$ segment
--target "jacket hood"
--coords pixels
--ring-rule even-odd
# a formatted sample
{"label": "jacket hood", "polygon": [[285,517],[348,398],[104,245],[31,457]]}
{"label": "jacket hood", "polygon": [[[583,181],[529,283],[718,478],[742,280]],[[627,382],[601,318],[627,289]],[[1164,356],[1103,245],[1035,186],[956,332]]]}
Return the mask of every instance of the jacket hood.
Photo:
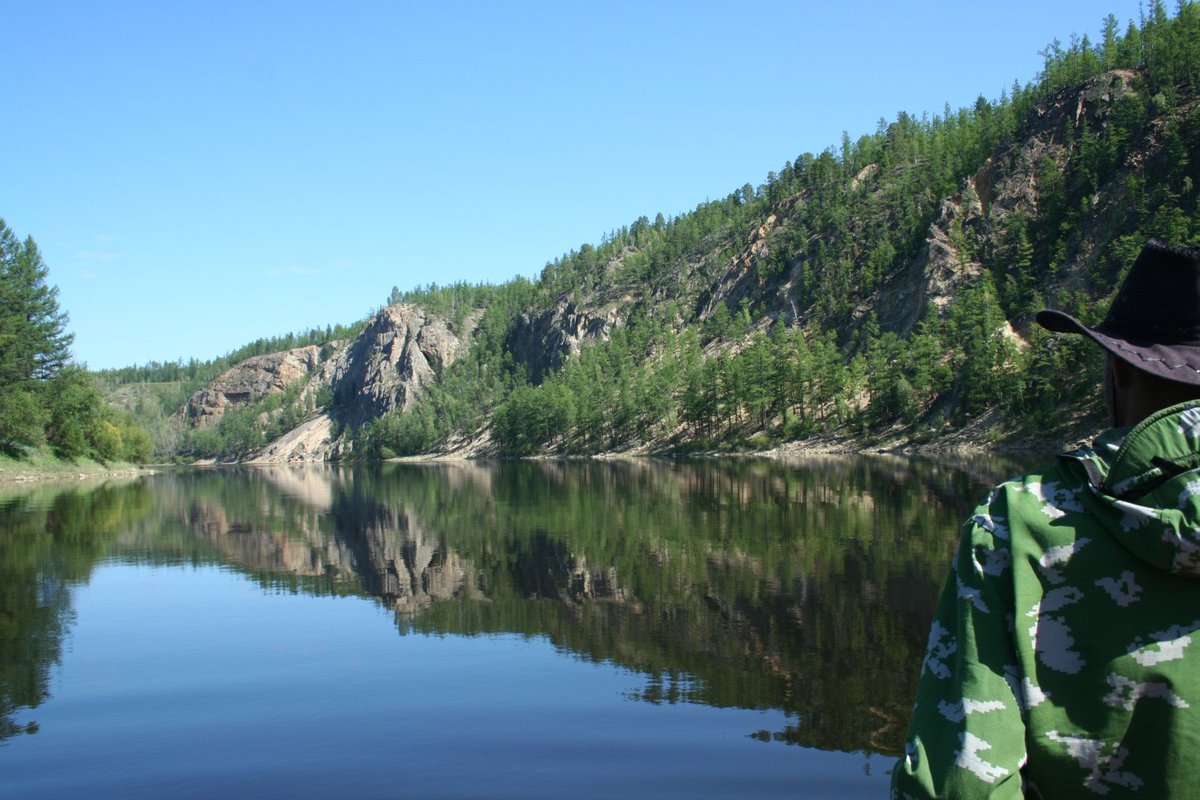
{"label": "jacket hood", "polygon": [[1172,573],[1200,576],[1200,403],[1190,402],[1161,410],[1129,430],[1112,432],[1099,440],[1094,449],[1065,457],[1081,462],[1088,475],[1092,493],[1113,512],[1102,516],[1102,523],[1126,547],[1146,562]]}

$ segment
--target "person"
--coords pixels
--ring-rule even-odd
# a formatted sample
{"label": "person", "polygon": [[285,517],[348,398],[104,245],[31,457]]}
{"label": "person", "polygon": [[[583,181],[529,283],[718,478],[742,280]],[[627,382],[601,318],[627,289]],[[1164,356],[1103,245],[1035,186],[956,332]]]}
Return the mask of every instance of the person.
{"label": "person", "polygon": [[931,627],[905,752],[892,772],[892,798],[1200,798],[1200,250],[1174,248],[1152,239],[1138,255],[1102,323],[1092,329],[1060,311],[1040,311],[1036,321],[1050,331],[1086,335],[1106,352],[1105,392],[1113,425],[1090,446],[1061,456],[1045,470],[999,485],[963,526],[954,563]]}

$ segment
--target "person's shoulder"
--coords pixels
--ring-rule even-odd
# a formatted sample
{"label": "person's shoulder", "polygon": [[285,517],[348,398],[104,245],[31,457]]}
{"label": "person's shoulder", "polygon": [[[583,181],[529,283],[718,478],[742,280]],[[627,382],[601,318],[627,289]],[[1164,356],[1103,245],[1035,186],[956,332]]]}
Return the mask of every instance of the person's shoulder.
{"label": "person's shoulder", "polygon": [[1076,466],[1075,460],[1086,451],[1077,451],[1047,462],[1025,473],[1017,475],[994,486],[979,507],[984,508],[1000,508],[1014,505],[1021,506],[1031,502],[1069,502],[1066,494],[1074,495],[1088,484],[1086,472]]}
{"label": "person's shoulder", "polygon": [[1075,515],[1087,514],[1086,502],[1089,480],[1087,470],[1083,468],[1079,459],[1088,457],[1088,453],[1076,452],[1049,462],[1037,468],[996,485],[975,511],[969,522],[978,534],[981,528],[999,546],[1009,546],[1014,529],[1027,532],[1031,529],[1044,529],[1051,523]]}

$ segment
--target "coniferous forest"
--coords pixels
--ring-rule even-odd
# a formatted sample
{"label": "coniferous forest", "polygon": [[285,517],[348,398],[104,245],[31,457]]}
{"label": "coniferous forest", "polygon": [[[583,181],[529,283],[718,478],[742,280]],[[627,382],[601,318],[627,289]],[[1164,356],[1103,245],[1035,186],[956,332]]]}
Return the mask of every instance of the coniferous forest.
{"label": "coniferous forest", "polygon": [[[918,116],[902,113],[817,154],[801,153],[765,178],[679,216],[644,216],[546,264],[537,279],[518,278],[501,285],[434,285],[391,293],[386,304],[408,304],[440,318],[469,345],[410,406],[363,420],[348,413],[350,399],[328,390],[262,398],[205,429],[189,429],[177,413],[191,393],[243,358],[308,344],[331,350],[360,333],[367,321],[262,340],[216,361],[146,365],[88,375],[68,365],[62,321],[33,241],[4,243],[5,323],[22,283],[41,288],[42,362],[5,350],[0,438],[10,446],[49,442],[65,454],[146,445],[126,422],[132,418],[152,434],[157,458],[245,457],[309,414],[326,413],[347,444],[342,457],[373,458],[453,450],[486,438],[493,453],[509,455],[757,449],[819,437],[843,437],[860,442],[933,442],[983,421],[988,435],[1059,435],[1084,418],[1099,421],[1099,361],[1079,337],[1051,337],[1031,323],[1037,309],[1054,306],[1096,323],[1140,246],[1151,236],[1185,247],[1199,245],[1200,7],[1180,1],[1171,12],[1158,0],[1135,22],[1104,18],[1101,36],[1048,44],[1041,75],[967,107]],[[604,331],[568,353],[521,345],[538,322],[568,314],[596,321]],[[47,387],[53,381],[98,392],[129,413],[91,412],[56,411]]]}

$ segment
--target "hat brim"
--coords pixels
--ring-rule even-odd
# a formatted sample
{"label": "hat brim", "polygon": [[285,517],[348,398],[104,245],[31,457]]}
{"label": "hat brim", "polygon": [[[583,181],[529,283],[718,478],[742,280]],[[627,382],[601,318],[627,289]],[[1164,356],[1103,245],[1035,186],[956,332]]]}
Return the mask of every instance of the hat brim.
{"label": "hat brim", "polygon": [[1091,330],[1075,318],[1063,312],[1055,310],[1043,310],[1036,313],[1035,318],[1036,322],[1044,328],[1053,332],[1062,333],[1078,333],[1090,336]]}
{"label": "hat brim", "polygon": [[1036,322],[1044,328],[1053,332],[1081,334],[1091,339],[1106,351],[1128,363],[1135,368],[1166,380],[1200,387],[1200,347],[1188,344],[1164,344],[1138,340],[1112,334],[1101,328],[1090,328],[1072,316],[1058,310],[1041,310],[1035,316]]}

